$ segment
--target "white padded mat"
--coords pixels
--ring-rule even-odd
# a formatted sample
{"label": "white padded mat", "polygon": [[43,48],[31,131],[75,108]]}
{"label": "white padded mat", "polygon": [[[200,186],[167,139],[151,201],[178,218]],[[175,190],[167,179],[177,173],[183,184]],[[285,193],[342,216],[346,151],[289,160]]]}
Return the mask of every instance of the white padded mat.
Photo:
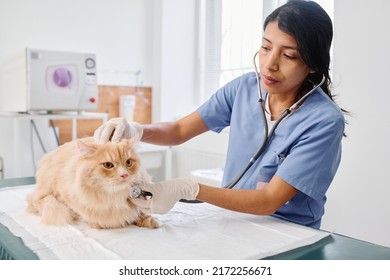
{"label": "white padded mat", "polygon": [[161,224],[159,229],[149,229],[132,226],[123,229],[103,230],[92,229],[82,222],[72,225],[62,227],[41,225],[39,217],[26,212],[26,195],[33,191],[34,186],[20,186],[0,189],[0,222],[8,228],[13,234],[22,238],[26,246],[35,252],[40,259],[63,259],[67,260],[76,259],[135,259],[139,260],[156,259],[181,259],[185,260],[196,259],[202,260],[223,259],[258,259],[273,255],[313,243],[329,235],[330,233],[290,223],[276,218],[238,213],[222,209],[205,203],[193,204],[177,203],[171,211],[164,215],[156,215]]}

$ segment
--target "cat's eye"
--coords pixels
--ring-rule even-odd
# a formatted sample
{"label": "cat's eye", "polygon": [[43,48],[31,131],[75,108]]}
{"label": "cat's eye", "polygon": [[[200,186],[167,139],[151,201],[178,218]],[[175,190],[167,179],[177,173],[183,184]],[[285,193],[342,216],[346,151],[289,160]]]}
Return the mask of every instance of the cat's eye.
{"label": "cat's eye", "polygon": [[126,165],[127,167],[131,167],[133,165],[133,161],[131,159],[127,159],[129,160],[126,160]]}
{"label": "cat's eye", "polygon": [[106,162],[102,163],[103,167],[107,169],[112,169],[114,167],[113,163],[109,162]]}

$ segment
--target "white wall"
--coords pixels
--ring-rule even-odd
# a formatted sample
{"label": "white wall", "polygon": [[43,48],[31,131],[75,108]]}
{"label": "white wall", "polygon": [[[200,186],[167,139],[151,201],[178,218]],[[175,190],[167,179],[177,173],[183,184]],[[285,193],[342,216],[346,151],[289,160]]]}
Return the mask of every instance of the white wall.
{"label": "white wall", "polygon": [[389,51],[390,37],[388,30],[390,19],[388,13],[390,2],[382,0],[359,1],[345,0],[335,2],[335,13],[334,24],[335,28],[334,49],[334,79],[335,93],[339,95],[339,104],[352,113],[347,130],[348,137],[343,140],[344,150],[340,169],[330,190],[323,225],[323,229],[334,230],[339,233],[376,243],[390,246],[390,184],[388,180],[390,151],[388,147],[390,132],[390,117],[388,113],[390,100],[389,90],[386,84],[390,76],[390,55]]}
{"label": "white wall", "polygon": [[197,36],[196,21],[196,8],[197,0],[164,0],[162,6],[161,29],[161,63],[160,106],[160,114],[161,120],[172,120],[177,119],[189,113],[195,109],[194,104],[195,77],[196,50],[197,44],[196,40]]}
{"label": "white wall", "polygon": [[136,81],[134,72],[142,70],[139,81],[142,85],[153,87],[153,121],[177,119],[193,110],[194,91],[195,87],[194,83],[196,55],[196,0],[104,0],[100,1],[86,0],[70,0],[66,1],[54,0],[0,0],[0,61],[4,57],[26,47],[81,52],[92,52],[97,54],[98,84],[129,85],[134,85]]}
{"label": "white wall", "polygon": [[65,1],[57,0],[0,0],[0,58],[26,47],[59,50],[81,52],[91,52],[97,54],[98,84],[135,84],[133,72],[141,70],[140,82],[147,86],[152,86],[152,59],[151,55],[153,43],[153,0],[102,0],[98,1],[90,0],[69,0]]}

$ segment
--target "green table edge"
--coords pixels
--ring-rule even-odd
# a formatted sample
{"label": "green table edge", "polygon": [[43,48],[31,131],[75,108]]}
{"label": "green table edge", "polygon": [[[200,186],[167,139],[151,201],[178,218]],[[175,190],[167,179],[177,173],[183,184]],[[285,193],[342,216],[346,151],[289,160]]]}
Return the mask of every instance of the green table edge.
{"label": "green table edge", "polygon": [[[0,237],[1,235],[0,244],[0,260],[37,260],[39,259],[37,255],[27,247],[25,245],[21,238],[14,235],[10,232],[8,228],[1,224],[0,225]],[[0,188],[16,186],[24,185],[28,185],[35,184],[35,177],[26,177],[22,178],[0,179]],[[7,250],[4,248],[8,248]]]}

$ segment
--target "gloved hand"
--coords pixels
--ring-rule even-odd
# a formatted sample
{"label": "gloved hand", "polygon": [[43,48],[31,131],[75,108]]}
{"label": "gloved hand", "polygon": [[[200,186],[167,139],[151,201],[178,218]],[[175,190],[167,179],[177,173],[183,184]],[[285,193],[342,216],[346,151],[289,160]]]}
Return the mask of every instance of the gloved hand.
{"label": "gloved hand", "polygon": [[[95,130],[94,135],[94,139],[95,143],[102,144],[106,143],[111,140],[111,142],[116,143],[123,139],[132,137],[137,136],[139,141],[142,138],[143,130],[142,126],[138,123],[134,122],[129,123],[125,118],[113,118]],[[110,138],[111,134],[113,136]]]}
{"label": "gloved hand", "polygon": [[180,179],[173,179],[156,183],[151,184],[146,186],[142,186],[142,190],[145,191],[151,192],[153,196],[149,200],[142,197],[131,199],[132,202],[141,208],[142,212],[152,214],[164,214],[168,212],[175,204],[177,202],[182,199],[191,200],[195,200],[199,192],[199,185],[194,179],[190,178],[184,178]]}

